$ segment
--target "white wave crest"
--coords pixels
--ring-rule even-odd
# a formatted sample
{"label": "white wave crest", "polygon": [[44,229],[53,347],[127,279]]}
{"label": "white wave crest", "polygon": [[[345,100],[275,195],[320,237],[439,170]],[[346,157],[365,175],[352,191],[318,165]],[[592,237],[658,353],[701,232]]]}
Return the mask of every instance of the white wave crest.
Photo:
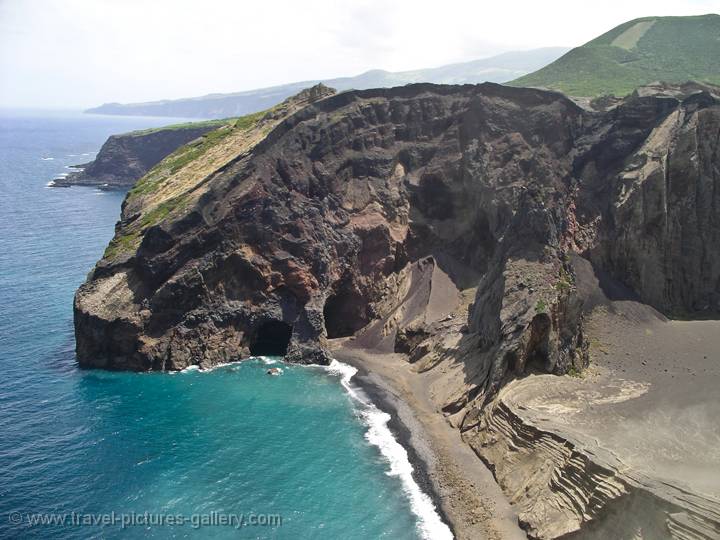
{"label": "white wave crest", "polygon": [[197,365],[191,365],[181,370],[180,373],[187,373],[196,371],[200,371],[200,367]]}
{"label": "white wave crest", "polygon": [[210,367],[204,368],[200,370],[202,373],[208,373],[218,369],[222,369],[227,368],[236,369],[242,361],[232,361],[228,362],[216,364]]}
{"label": "white wave crest", "polygon": [[52,157],[42,157],[41,160],[46,161],[50,161],[55,159]]}
{"label": "white wave crest", "polygon": [[453,535],[449,527],[444,523],[439,515],[431,498],[423,492],[412,476],[413,469],[406,450],[394,437],[388,425],[391,416],[377,408],[368,398],[363,391],[352,384],[351,379],[357,373],[357,369],[333,359],[329,366],[325,368],[328,373],[341,377],[341,383],[348,392],[361,406],[359,412],[364,424],[368,427],[365,437],[368,442],[379,449],[384,458],[389,462],[390,468],[388,475],[399,477],[404,491],[410,502],[411,508],[418,518],[418,527],[423,538],[430,540],[441,540],[452,539]]}
{"label": "white wave crest", "polygon": [[[232,370],[240,368],[240,364],[248,360],[235,360],[228,362],[220,363],[207,367],[201,367],[197,365],[191,365],[178,372],[181,373],[194,372],[205,373],[210,373],[217,370],[230,368]],[[267,364],[276,364],[277,360],[267,357],[255,357]],[[105,193],[101,191],[98,193]]]}

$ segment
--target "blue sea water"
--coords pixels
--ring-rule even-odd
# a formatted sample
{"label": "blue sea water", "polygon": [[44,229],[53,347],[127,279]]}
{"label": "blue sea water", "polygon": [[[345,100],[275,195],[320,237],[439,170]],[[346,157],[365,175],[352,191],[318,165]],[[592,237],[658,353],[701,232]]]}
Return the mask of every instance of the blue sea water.
{"label": "blue sea water", "polygon": [[[0,435],[0,538],[168,538],[407,539],[449,536],[428,498],[414,483],[405,451],[390,437],[385,416],[349,384],[350,369],[339,364],[331,369],[282,365],[282,377],[267,376],[267,359],[256,359],[203,372],[196,370],[173,374],[115,373],[78,369],[73,351],[72,294],[104,250],[117,219],[123,194],[86,188],[47,188],[48,182],[72,165],[90,161],[108,135],[168,123],[168,119],[101,117],[64,113],[0,112]],[[65,520],[65,524],[29,524],[37,520]]]}

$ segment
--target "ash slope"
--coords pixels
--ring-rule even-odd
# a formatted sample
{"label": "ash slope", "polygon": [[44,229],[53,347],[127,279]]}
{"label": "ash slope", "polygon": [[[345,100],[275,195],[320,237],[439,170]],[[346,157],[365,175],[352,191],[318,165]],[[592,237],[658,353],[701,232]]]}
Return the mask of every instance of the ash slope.
{"label": "ash slope", "polygon": [[397,316],[414,311],[405,305],[414,281],[429,265],[439,268],[459,291],[477,286],[475,301],[467,308],[468,326],[458,348],[473,352],[468,388],[450,409],[488,398],[511,376],[531,365],[556,373],[582,369],[587,361],[587,344],[582,332],[582,309],[568,255],[578,251],[635,291],[639,298],[666,313],[680,313],[690,317],[716,315],[719,306],[718,139],[720,115],[717,98],[706,88],[685,97],[632,96],[607,111],[587,111],[559,93],[494,85],[439,86],[423,84],[399,88],[350,92],[321,99],[330,92],[314,89],[238,134],[219,160],[200,155],[186,174],[138,184],[126,201],[113,245],[75,296],[77,353],[81,365],[114,369],[173,370],[196,364],[207,366],[259,352],[270,342],[287,341],[287,359],[310,362],[326,361],[326,339],[353,335],[367,326],[366,344],[412,352],[433,334],[437,319]]}

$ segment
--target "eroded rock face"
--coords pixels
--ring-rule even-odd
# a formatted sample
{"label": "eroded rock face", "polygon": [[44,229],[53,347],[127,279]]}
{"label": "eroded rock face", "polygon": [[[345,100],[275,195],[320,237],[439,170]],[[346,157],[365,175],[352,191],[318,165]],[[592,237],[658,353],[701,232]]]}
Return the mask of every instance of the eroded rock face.
{"label": "eroded rock face", "polygon": [[685,99],[682,106],[674,108],[634,154],[614,180],[616,196],[612,201],[608,220],[614,225],[597,259],[636,291],[643,300],[670,315],[691,316],[698,313],[713,314],[720,312],[720,213],[720,117],[716,103],[709,94],[701,93]]}
{"label": "eroded rock face", "polygon": [[[301,110],[281,121],[257,144],[202,181],[202,195],[164,219],[141,230],[139,247],[124,258],[103,260],[75,296],[77,355],[81,364],[115,369],[170,370],[197,364],[205,366],[248,356],[268,327],[283,322],[287,330],[286,358],[303,362],[327,362],[326,339],[362,333],[367,345],[413,350],[432,334],[438,320],[406,316],[420,300],[430,302],[431,292],[421,293],[427,263],[447,277],[455,291],[478,287],[469,313],[463,349],[483,366],[465,403],[492,395],[511,376],[533,366],[558,374],[585,366],[587,355],[582,330],[582,306],[577,298],[568,253],[586,252],[650,303],[663,310],[703,315],[717,308],[718,281],[717,160],[720,113],[716,98],[706,90],[687,98],[634,96],[606,111],[587,111],[558,93],[485,84],[474,86],[413,85],[400,88],[349,92],[326,98],[323,91]],[[116,241],[131,218],[125,214]]]}

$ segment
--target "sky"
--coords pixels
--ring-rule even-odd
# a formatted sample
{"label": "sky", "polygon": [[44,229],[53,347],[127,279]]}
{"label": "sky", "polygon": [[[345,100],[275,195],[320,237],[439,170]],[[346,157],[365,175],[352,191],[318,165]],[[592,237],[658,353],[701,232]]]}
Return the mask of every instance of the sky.
{"label": "sky", "polygon": [[356,75],[370,69],[409,70],[486,57],[506,51],[551,46],[577,46],[632,18],[654,15],[690,15],[720,12],[720,0],[612,0],[592,3],[575,0],[540,1],[512,0],[267,0],[0,0],[0,107],[83,108],[107,102],[135,102],[196,96],[216,92],[232,92],[304,80]]}

